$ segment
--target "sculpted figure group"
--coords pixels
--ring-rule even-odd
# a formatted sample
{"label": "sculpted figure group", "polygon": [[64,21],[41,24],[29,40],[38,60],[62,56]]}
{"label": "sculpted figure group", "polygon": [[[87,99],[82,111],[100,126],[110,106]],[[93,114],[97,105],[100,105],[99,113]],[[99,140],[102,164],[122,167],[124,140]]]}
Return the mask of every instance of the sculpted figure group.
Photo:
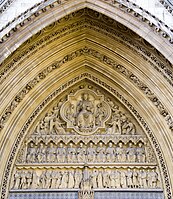
{"label": "sculpted figure group", "polygon": [[100,142],[96,145],[92,142],[91,142],[87,145],[86,145],[82,142],[81,142],[77,145],[71,142],[67,145],[63,144],[65,143],[60,142],[58,147],[52,142],[50,142],[47,146],[42,142],[37,146],[32,142],[30,142],[27,151],[26,158],[26,162],[29,163],[68,163],[91,163],[89,162],[96,163],[121,162],[127,162],[132,163],[136,162],[138,163],[142,163],[146,162],[146,153],[144,144],[141,142],[138,143],[137,146],[130,142],[126,145],[121,142],[119,142],[116,146],[111,142],[110,142],[106,145],[101,142]]}
{"label": "sculpted figure group", "polygon": [[126,169],[122,170],[116,169],[90,169],[86,167],[83,169],[71,169],[63,170],[65,169],[53,170],[46,170],[42,171],[41,175],[38,175],[35,170],[16,171],[14,175],[13,189],[80,189],[84,190],[99,189],[103,189],[126,188],[159,188],[159,182],[158,173],[153,169],[143,170],[145,169]]}
{"label": "sculpted figure group", "polygon": [[63,127],[64,123],[64,122],[60,116],[60,109],[63,103],[64,103],[64,99],[61,99],[57,105],[58,106],[55,106],[51,112],[47,113],[46,113],[45,117],[41,120],[40,120],[35,129],[34,135],[35,134],[40,136],[41,135],[60,134],[64,134],[65,132]]}
{"label": "sculpted figure group", "polygon": [[[100,98],[96,100],[93,95],[86,92],[80,93],[80,99],[66,101],[66,99],[61,99],[53,109],[44,116],[44,118],[39,121],[35,129],[35,134],[38,135],[62,134],[66,134],[64,128],[68,128],[66,127],[69,126],[74,129],[79,130],[80,132],[88,130],[90,133],[94,129],[98,127],[104,127],[106,121],[105,129],[105,133],[109,134],[113,134],[132,135],[136,134],[136,129],[135,125],[123,112],[119,110],[119,106],[118,106],[110,99],[104,100]],[[64,117],[61,116],[63,112]],[[65,108],[64,106],[65,103]]]}

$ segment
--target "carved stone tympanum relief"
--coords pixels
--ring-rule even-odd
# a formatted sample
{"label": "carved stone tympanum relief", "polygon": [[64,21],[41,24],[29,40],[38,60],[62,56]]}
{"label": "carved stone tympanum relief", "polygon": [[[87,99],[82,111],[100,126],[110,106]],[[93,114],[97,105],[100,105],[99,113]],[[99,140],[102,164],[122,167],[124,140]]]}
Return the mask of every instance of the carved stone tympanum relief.
{"label": "carved stone tympanum relief", "polygon": [[110,118],[111,114],[111,109],[107,102],[104,100],[104,96],[103,95],[99,95],[92,91],[88,89],[84,89],[79,91],[73,95],[69,95],[67,100],[63,105],[61,108],[60,113],[62,118],[66,121],[67,125],[67,129],[74,129],[74,131],[82,135],[87,135],[95,133],[98,130],[105,129],[105,122]]}
{"label": "carved stone tympanum relief", "polygon": [[86,81],[84,84],[77,85],[53,102],[51,106],[42,115],[36,125],[30,131],[22,145],[16,160],[11,188],[13,190],[54,189],[60,190],[65,189],[75,189],[79,190],[79,198],[94,198],[94,190],[101,189],[121,189],[125,188],[132,189],[157,189],[162,187],[162,185],[158,167],[154,152],[151,145],[142,129],[138,124],[134,117],[118,101],[105,91],[101,90],[96,86]]}

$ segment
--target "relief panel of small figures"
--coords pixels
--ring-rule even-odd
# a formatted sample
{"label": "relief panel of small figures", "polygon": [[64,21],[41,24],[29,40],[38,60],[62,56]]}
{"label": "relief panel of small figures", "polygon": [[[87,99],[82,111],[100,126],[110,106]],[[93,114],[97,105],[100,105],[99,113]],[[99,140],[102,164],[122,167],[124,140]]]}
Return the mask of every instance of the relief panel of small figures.
{"label": "relief panel of small figures", "polygon": [[14,179],[12,186],[12,190],[25,189],[29,190],[36,189],[80,189],[79,194],[79,198],[94,198],[94,189],[137,188],[161,188],[161,181],[159,175],[156,158],[153,149],[141,127],[137,123],[131,114],[118,101],[108,94],[90,85],[81,86],[77,85],[64,96],[60,96],[57,100],[53,102],[48,111],[46,110],[40,117],[41,119],[33,126],[22,145],[17,156],[16,165],[16,170],[14,174]]}
{"label": "relief panel of small figures", "polygon": [[136,132],[142,129],[135,127],[138,126],[134,119],[131,119],[128,114],[125,114],[124,109],[120,107],[117,103],[110,98],[101,93],[99,90],[89,86],[86,86],[86,88],[79,89],[71,91],[69,95],[59,100],[56,104],[51,111],[47,112],[43,118],[38,122],[35,128],[34,133],[36,135],[42,136],[47,135],[61,135],[75,133],[81,135],[90,135],[96,133],[99,129],[103,134],[124,135],[130,135],[141,134],[141,132]]}
{"label": "relief panel of small figures", "polygon": [[36,145],[32,141],[27,144],[24,160],[19,164],[24,163],[28,164],[37,163],[94,163],[108,163],[106,164],[113,163],[131,163],[135,164],[142,163],[153,163],[156,161],[151,161],[148,155],[151,151],[149,153],[148,149],[144,143],[140,141],[135,144],[130,141],[126,144],[121,141],[116,144],[111,141],[106,144],[100,141],[96,144],[91,141],[86,144],[81,141],[75,145],[73,142],[69,142],[67,145],[62,142],[58,143],[57,145],[51,141],[47,144],[41,142]]}
{"label": "relief panel of small figures", "polygon": [[105,169],[99,168],[90,168],[86,166],[82,168],[71,169],[73,168],[63,169],[49,169],[45,170],[33,169],[26,170],[26,169],[21,170],[17,170],[14,174],[14,178],[12,186],[12,189],[16,190],[21,189],[79,189],[83,191],[87,191],[95,189],[113,189],[118,188],[116,189],[127,188],[156,189],[160,188],[160,178],[156,168],[125,168],[103,168]]}

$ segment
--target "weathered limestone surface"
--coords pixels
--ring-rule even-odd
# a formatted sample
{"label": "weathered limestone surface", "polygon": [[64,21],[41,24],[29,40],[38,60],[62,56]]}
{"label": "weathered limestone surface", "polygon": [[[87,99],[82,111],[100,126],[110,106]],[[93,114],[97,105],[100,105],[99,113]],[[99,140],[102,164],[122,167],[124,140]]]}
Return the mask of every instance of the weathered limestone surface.
{"label": "weathered limestone surface", "polygon": [[127,11],[118,4],[114,5],[109,2],[95,0],[97,1],[68,1],[61,5],[57,3],[43,9],[41,13],[36,13],[21,24],[5,36],[1,44],[0,91],[0,161],[1,165],[0,174],[0,196],[7,199],[10,191],[16,192],[41,189],[62,190],[76,189],[79,193],[79,198],[95,198],[94,189],[107,190],[123,189],[156,190],[163,192],[166,199],[172,199],[173,141],[173,114],[172,49],[172,44],[165,37],[161,36],[162,28],[156,33],[155,26],[151,27]]}

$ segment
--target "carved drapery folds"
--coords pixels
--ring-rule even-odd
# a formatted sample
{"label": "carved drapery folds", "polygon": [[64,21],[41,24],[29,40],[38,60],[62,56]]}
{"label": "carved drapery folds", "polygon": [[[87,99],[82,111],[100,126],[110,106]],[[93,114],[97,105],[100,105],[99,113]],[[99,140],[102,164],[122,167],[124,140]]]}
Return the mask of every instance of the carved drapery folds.
{"label": "carved drapery folds", "polygon": [[[89,139],[87,145],[81,141],[77,144],[75,144],[71,141],[66,145],[62,140],[62,138],[67,138],[67,136],[62,136],[61,140],[62,141],[58,140],[57,144],[54,143],[52,139],[48,144],[42,141],[36,144],[32,140],[27,144],[27,148],[25,153],[21,154],[22,158],[19,155],[18,163],[47,163],[155,163],[154,158],[149,156],[150,151],[148,151],[148,147],[140,140],[136,145],[131,140],[126,144],[122,141],[115,144],[114,141],[109,141],[109,136],[107,139],[108,143],[106,145],[102,140],[97,143],[93,143],[93,140]],[[99,140],[99,136],[93,136],[93,138]],[[72,136],[73,139],[76,136]]]}
{"label": "carved drapery folds", "polygon": [[150,188],[148,189],[155,188],[160,188],[160,184],[158,172],[157,172],[155,167],[149,168],[132,168],[134,169],[128,168],[88,168],[86,165],[82,168],[72,168],[64,169],[66,168],[56,169],[52,169],[40,170],[36,168],[31,170],[32,169],[27,169],[17,170],[14,175],[14,181],[12,187],[14,189],[79,189],[79,188],[83,191],[89,191],[93,189],[103,189],[126,188]]}
{"label": "carved drapery folds", "polygon": [[22,189],[80,189],[79,194],[79,198],[94,198],[94,189],[139,188],[148,188],[150,189],[161,188],[161,180],[154,152],[147,138],[141,128],[131,114],[117,101],[105,92],[100,90],[89,84],[87,85],[78,85],[74,88],[70,90],[68,94],[57,100],[48,112],[40,119],[35,127],[27,137],[22,146],[17,157],[11,188],[15,190]]}
{"label": "carved drapery folds", "polygon": [[104,96],[102,95],[98,95],[90,90],[85,89],[78,92],[74,95],[70,95],[68,96],[68,100],[64,103],[60,110],[61,116],[67,123],[67,129],[74,129],[74,131],[80,134],[85,135],[92,134],[96,132],[97,130],[101,129],[105,129],[105,123],[109,118],[111,114],[111,109],[107,102],[104,100]]}

